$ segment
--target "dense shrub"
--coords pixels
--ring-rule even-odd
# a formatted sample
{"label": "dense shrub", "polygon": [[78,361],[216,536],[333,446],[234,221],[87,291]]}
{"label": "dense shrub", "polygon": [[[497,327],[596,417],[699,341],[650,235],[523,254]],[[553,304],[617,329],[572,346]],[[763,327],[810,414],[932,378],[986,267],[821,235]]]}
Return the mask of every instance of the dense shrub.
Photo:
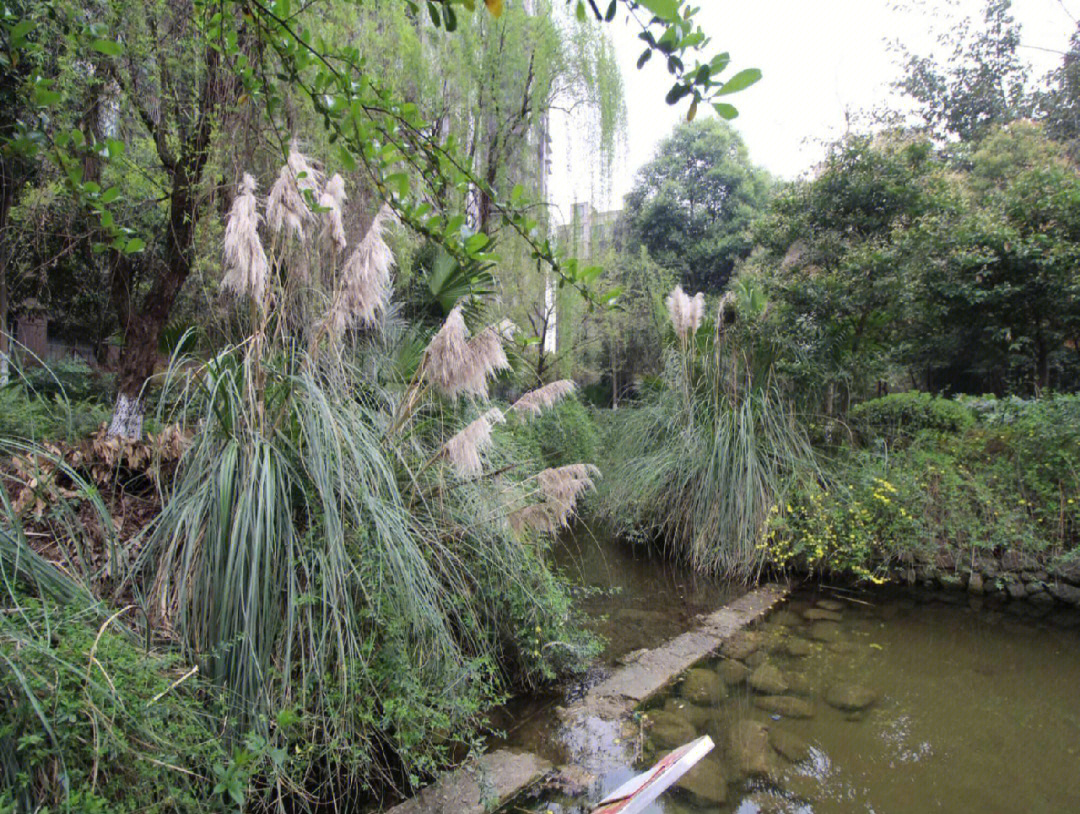
{"label": "dense shrub", "polygon": [[921,431],[958,432],[974,424],[974,416],[971,410],[959,402],[918,391],[909,391],[892,394],[855,405],[850,411],[849,420],[853,428],[866,440],[882,440],[891,445],[902,440],[908,440]]}
{"label": "dense shrub", "polygon": [[568,397],[540,416],[532,419],[521,430],[527,441],[539,454],[544,465],[554,467],[585,461],[596,460],[599,443],[599,431],[592,411],[573,395]]}
{"label": "dense shrub", "polygon": [[1047,563],[1077,554],[1080,544],[1080,397],[1058,396],[1033,401],[981,399],[977,411],[979,422],[966,421],[949,433],[940,425],[913,435],[907,444],[891,449],[875,446],[842,449],[830,465],[824,482],[803,484],[784,506],[779,506],[770,519],[766,548],[771,562],[807,569],[846,572],[869,577],[891,561],[935,554],[944,548],[963,558],[1012,550],[1032,554]]}
{"label": "dense shrub", "polygon": [[0,614],[0,754],[0,810],[34,811],[43,803],[49,810],[112,813],[139,811],[176,812],[218,809],[223,797],[209,777],[233,775],[229,784],[239,802],[243,800],[247,777],[269,754],[251,755],[240,768],[231,761],[214,734],[211,709],[196,692],[200,683],[176,657],[147,650],[124,626],[90,607],[60,606],[48,600],[9,595],[10,613]]}

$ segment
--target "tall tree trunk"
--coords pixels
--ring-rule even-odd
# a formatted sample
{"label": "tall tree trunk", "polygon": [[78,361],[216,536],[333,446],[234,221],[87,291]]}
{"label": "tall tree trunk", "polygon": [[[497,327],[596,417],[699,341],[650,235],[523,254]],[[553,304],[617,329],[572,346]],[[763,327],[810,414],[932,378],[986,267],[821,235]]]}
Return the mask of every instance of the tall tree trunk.
{"label": "tall tree trunk", "polygon": [[173,160],[160,148],[171,182],[168,220],[166,226],[164,262],[155,275],[150,289],[137,307],[133,307],[130,300],[127,282],[131,279],[131,263],[128,257],[119,257],[114,268],[113,296],[125,337],[119,362],[118,394],[108,434],[131,439],[141,439],[145,405],[144,387],[154,371],[161,337],[177,297],[191,270],[194,238],[200,207],[198,187],[206,164],[215,112],[227,106],[230,95],[235,93],[235,82],[221,74],[218,53],[208,48],[206,74],[200,87],[197,119],[181,145],[180,155]]}

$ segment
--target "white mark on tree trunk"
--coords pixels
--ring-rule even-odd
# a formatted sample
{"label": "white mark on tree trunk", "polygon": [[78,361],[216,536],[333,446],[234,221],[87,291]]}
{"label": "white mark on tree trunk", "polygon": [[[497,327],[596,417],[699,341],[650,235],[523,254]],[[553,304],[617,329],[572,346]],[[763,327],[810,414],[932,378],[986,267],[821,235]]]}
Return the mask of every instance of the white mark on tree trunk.
{"label": "white mark on tree trunk", "polygon": [[108,431],[109,437],[120,437],[131,440],[141,440],[145,407],[145,403],[141,397],[131,397],[121,393],[117,397],[116,405]]}

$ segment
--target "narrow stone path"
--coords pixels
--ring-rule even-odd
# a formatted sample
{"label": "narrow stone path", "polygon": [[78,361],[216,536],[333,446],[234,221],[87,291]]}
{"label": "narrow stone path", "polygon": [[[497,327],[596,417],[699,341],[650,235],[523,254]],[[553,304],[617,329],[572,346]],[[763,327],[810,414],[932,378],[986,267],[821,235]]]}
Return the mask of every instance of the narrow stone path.
{"label": "narrow stone path", "polygon": [[[790,593],[787,585],[769,584],[751,591],[701,619],[698,626],[616,669],[609,677],[591,689],[581,700],[557,710],[562,723],[560,738],[565,742],[570,756],[569,765],[558,768],[559,773],[597,774],[619,765],[626,765],[632,758],[634,726],[630,717],[634,709],[666,686],[686,669],[717,650],[729,637],[761,617]],[[481,757],[476,763],[451,772],[407,801],[389,810],[388,814],[482,814],[491,811],[551,771],[553,764],[537,755],[500,750]]]}

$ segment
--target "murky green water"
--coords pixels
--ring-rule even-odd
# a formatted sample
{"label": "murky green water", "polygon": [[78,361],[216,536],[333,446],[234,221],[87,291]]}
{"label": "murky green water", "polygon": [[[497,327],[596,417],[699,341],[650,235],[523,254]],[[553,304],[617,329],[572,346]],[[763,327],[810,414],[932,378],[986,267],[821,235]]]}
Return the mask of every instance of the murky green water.
{"label": "murky green water", "polygon": [[559,539],[552,553],[554,563],[578,588],[577,606],[582,610],[588,627],[606,641],[600,665],[579,681],[580,686],[563,687],[550,694],[518,698],[490,713],[490,726],[506,736],[491,739],[490,746],[530,749],[560,764],[567,758],[557,735],[553,707],[608,673],[606,668],[636,649],[656,647],[695,625],[696,616],[714,611],[743,592],[742,586],[712,580],[673,564],[645,546],[636,547],[615,539],[600,527],[581,527]]}
{"label": "murky green water", "polygon": [[[704,812],[861,812],[917,814],[924,812],[1080,812],[1080,629],[1076,612],[1057,611],[1037,619],[903,595],[823,593],[799,595],[753,630],[742,651],[700,665],[649,707],[634,766],[645,768],[671,748],[699,734],[709,734],[718,746],[702,765],[648,810],[654,814]],[[551,793],[513,807],[513,811],[583,812],[633,771],[621,765],[594,777],[580,797]]]}

